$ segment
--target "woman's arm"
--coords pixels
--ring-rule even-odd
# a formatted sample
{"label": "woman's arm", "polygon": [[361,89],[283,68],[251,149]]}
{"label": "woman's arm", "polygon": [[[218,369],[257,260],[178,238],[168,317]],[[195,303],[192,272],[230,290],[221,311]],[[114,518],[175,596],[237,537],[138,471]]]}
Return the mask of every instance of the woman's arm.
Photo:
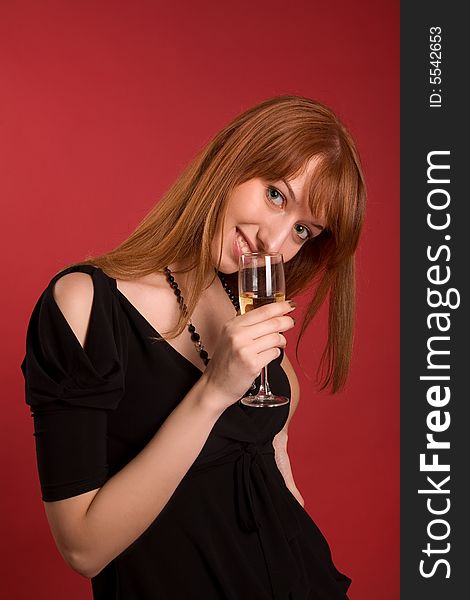
{"label": "woman's arm", "polygon": [[293,415],[297,407],[299,400],[299,383],[295,372],[289,360],[285,351],[281,366],[288,377],[291,390],[291,398],[289,414],[286,423],[281,431],[273,438],[273,445],[275,452],[275,458],[277,466],[283,477],[287,487],[296,498],[301,505],[304,506],[304,500],[297,487],[294,481],[289,458],[287,451],[288,431],[288,426]]}
{"label": "woman's arm", "polygon": [[[45,502],[46,513],[57,547],[68,564],[76,571],[87,577],[93,577],[134,542],[151,524],[160,513],[200,453],[213,427],[225,409],[236,401],[231,382],[239,385],[241,395],[259,368],[246,366],[242,385],[235,378],[240,378],[238,365],[230,374],[224,365],[238,364],[233,358],[241,353],[240,335],[249,327],[257,327],[264,320],[266,331],[271,330],[271,344],[277,344],[280,318],[285,325],[282,332],[292,327],[293,320],[278,316],[293,308],[281,303],[271,303],[239,318],[245,325],[238,324],[225,331],[226,339],[221,339],[214,353],[211,364],[168,417],[145,447],[127,464],[99,488],[57,501]],[[53,291],[58,306],[74,332],[79,343],[84,347],[91,314],[94,289],[91,276],[83,273],[69,273],[60,278]],[[259,353],[254,348],[255,335],[251,340],[252,346],[246,346],[252,359]],[[214,360],[218,351],[220,360]],[[224,379],[224,385],[220,386],[219,381]],[[272,352],[272,348],[262,353]]]}
{"label": "woman's arm", "polygon": [[139,454],[100,488],[76,497],[46,504],[46,511],[53,534],[61,553],[73,569],[88,578],[94,577],[112,560],[122,552],[148,528],[164,507],[200,452],[220,414],[211,408],[218,398],[202,376],[168,417],[155,435]]}
{"label": "woman's arm", "polygon": [[[46,513],[52,533],[61,554],[72,569],[89,578],[97,575],[106,565],[134,542],[151,524],[162,510],[201,451],[213,427],[224,409],[215,408],[221,405],[221,392],[213,390],[204,373],[165,421],[147,445],[126,465],[100,488],[72,497],[57,501],[44,502]],[[54,290],[56,301],[82,346],[85,342],[93,296],[93,284],[89,275],[78,273],[72,273],[64,276]]]}

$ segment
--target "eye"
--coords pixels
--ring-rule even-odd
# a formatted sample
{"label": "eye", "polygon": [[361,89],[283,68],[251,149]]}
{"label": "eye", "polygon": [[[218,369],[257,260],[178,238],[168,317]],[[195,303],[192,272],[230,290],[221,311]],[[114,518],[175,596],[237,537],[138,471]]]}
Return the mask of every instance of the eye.
{"label": "eye", "polygon": [[[281,209],[286,201],[284,197],[280,191],[276,188],[272,186],[268,186],[266,190],[266,194],[270,202]],[[313,237],[314,237],[310,230],[306,226],[299,224],[295,224],[294,228],[302,241],[305,241]],[[276,202],[280,200],[280,205]]]}
{"label": "eye", "polygon": [[[305,241],[313,237],[309,229],[304,226],[300,224],[296,224],[294,227],[299,234],[300,240]],[[295,228],[300,228],[301,230],[300,232],[298,229]]]}
{"label": "eye", "polygon": [[[271,203],[275,204],[275,206],[282,207],[285,200],[284,196],[281,193],[277,188],[270,186],[268,186],[266,191],[267,193],[268,199],[269,199]],[[281,200],[281,204],[277,204],[276,202],[277,200]]]}

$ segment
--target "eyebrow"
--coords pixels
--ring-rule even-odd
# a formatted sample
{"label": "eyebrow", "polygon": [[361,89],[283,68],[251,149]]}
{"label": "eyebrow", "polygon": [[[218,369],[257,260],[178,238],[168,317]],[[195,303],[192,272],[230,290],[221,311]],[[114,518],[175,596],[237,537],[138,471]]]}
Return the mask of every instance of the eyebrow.
{"label": "eyebrow", "polygon": [[[286,186],[293,201],[297,203],[299,203],[298,202],[292,189],[289,183],[283,178],[281,178],[281,180]],[[322,225],[315,223],[311,220],[310,219],[310,223],[314,225],[316,227],[323,231],[325,229]]]}

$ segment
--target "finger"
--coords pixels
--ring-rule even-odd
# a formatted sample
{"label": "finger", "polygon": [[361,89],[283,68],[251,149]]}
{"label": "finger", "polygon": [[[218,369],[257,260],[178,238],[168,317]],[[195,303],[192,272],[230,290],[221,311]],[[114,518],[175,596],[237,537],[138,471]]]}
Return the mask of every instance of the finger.
{"label": "finger", "polygon": [[240,323],[244,325],[252,325],[276,316],[282,315],[295,309],[296,305],[293,301],[285,301],[281,302],[273,302],[251,310],[240,316]]}
{"label": "finger", "polygon": [[260,352],[258,356],[261,364],[263,366],[265,366],[280,356],[281,352],[280,348],[274,347],[276,348],[271,348],[262,352]]}
{"label": "finger", "polygon": [[287,339],[280,333],[275,332],[268,335],[263,336],[259,338],[254,342],[252,348],[256,352],[261,355],[263,352],[276,347],[280,348],[284,348],[287,344]]}
{"label": "finger", "polygon": [[268,320],[249,326],[251,327],[246,326],[245,333],[247,333],[250,338],[254,340],[272,333],[286,331],[294,327],[295,323],[294,319],[290,315],[285,315],[272,318]]}

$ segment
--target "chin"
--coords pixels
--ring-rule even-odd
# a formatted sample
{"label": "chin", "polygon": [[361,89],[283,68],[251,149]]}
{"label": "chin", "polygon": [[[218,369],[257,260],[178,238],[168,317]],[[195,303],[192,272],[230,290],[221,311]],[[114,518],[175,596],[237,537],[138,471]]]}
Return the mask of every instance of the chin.
{"label": "chin", "polygon": [[223,266],[225,265],[221,264],[218,270],[221,273],[227,275],[234,274],[238,272],[238,268]]}
{"label": "chin", "polygon": [[[223,253],[220,261],[220,265],[218,271],[223,274],[228,275],[238,273],[238,258],[230,254],[227,257],[226,253]],[[218,255],[215,260],[213,258],[213,264],[216,268],[218,261]]]}

